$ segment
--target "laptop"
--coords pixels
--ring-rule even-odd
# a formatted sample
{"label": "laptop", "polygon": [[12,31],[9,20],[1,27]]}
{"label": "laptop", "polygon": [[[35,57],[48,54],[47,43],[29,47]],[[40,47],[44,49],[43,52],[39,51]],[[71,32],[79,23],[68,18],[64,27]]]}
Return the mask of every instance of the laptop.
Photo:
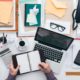
{"label": "laptop", "polygon": [[57,33],[43,28],[39,27],[37,30],[35,37],[35,43],[34,50],[39,50],[43,51],[44,58],[46,59],[46,62],[50,64],[52,69],[55,73],[59,73],[62,67],[62,66],[67,54],[67,51],[74,39],[70,37]]}

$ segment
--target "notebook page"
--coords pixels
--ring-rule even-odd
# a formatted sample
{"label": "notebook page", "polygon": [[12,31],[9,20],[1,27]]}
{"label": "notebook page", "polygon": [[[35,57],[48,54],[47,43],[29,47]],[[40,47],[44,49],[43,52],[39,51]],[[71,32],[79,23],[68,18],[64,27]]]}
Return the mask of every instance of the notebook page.
{"label": "notebook page", "polygon": [[20,73],[25,73],[30,71],[30,69],[28,59],[27,54],[24,54],[16,56],[18,64],[19,66],[20,64]]}
{"label": "notebook page", "polygon": [[38,66],[41,62],[40,58],[39,51],[35,51],[28,53],[28,54],[30,62],[31,68],[32,71],[39,70],[39,66]]}

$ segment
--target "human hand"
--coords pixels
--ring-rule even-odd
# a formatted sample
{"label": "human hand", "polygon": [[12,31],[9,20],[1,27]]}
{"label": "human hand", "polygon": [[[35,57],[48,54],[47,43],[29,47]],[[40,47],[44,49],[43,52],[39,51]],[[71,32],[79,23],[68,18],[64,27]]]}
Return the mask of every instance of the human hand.
{"label": "human hand", "polygon": [[12,64],[10,64],[9,67],[10,74],[13,76],[16,76],[18,71],[20,67],[21,66],[17,66],[17,68],[14,68]]}
{"label": "human hand", "polygon": [[43,62],[39,64],[40,70],[46,73],[50,73],[51,71],[51,69],[48,63],[45,63]]}

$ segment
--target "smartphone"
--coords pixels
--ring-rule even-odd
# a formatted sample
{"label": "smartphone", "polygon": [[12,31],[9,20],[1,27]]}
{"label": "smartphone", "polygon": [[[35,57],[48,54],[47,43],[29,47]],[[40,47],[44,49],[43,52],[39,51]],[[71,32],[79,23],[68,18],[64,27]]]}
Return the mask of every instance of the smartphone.
{"label": "smartphone", "polygon": [[77,55],[74,61],[74,63],[80,66],[80,50],[79,50]]}

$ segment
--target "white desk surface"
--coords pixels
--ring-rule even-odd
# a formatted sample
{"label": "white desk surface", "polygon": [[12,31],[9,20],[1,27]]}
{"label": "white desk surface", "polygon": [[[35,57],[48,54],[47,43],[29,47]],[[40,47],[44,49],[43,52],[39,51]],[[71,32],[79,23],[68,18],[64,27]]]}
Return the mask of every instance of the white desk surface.
{"label": "white desk surface", "polygon": [[[80,80],[80,77],[78,76],[71,76],[73,77],[69,76],[66,76],[65,73],[67,71],[80,71],[79,69],[77,70],[78,69],[73,69],[72,66],[72,46],[71,46],[68,51],[67,57],[65,61],[64,62],[62,70],[60,73],[60,74],[55,75],[58,79],[59,80]],[[46,80],[46,78],[44,74],[40,71],[36,72],[34,72],[22,75],[18,76],[17,76],[16,80]],[[16,38],[16,34],[14,33],[9,34],[8,32],[8,39],[12,39],[15,41],[13,42],[12,40],[12,43],[8,43],[8,45],[10,48],[10,50],[11,48],[14,54],[15,54],[19,52],[17,49],[18,45],[17,45],[19,40],[20,39]],[[7,77],[9,70],[8,72],[8,68],[7,70],[3,63],[0,57],[0,65],[1,63],[0,70],[0,77],[1,79],[0,80],[4,80],[5,77]],[[32,37],[33,38],[29,37],[31,38],[23,38],[24,41],[25,39],[27,46],[27,51],[31,51],[33,49],[34,45],[34,38]],[[15,43],[17,44],[14,44]],[[53,70],[54,72],[54,69]]]}
{"label": "white desk surface", "polygon": [[[65,61],[64,62],[62,70],[60,74],[56,75],[54,76],[56,76],[58,80],[80,80],[80,76],[67,76],[66,77],[65,72],[70,71],[70,72],[73,71],[80,71],[80,69],[73,69],[72,66],[72,46],[71,46],[68,51],[67,57]],[[34,72],[22,75],[18,76],[17,76],[16,80],[46,80],[46,78],[44,74],[45,73],[43,73],[40,71],[36,72]],[[7,45],[9,45],[9,46],[12,50],[14,54],[18,53],[18,49],[17,51],[18,44],[17,46],[19,39],[16,38],[16,34],[14,33],[8,33],[8,37],[10,37],[8,39],[12,40],[13,38],[14,42],[13,41]],[[3,80],[8,76],[9,72],[2,60],[0,57],[0,80]],[[34,45],[34,38],[33,37],[31,38],[26,38],[22,39],[25,40],[27,45],[27,50],[29,50],[29,51],[33,49]],[[74,5],[74,9],[75,7],[77,5]],[[76,1],[74,0],[74,4]],[[1,36],[1,32],[0,34]],[[14,44],[15,43],[17,44]],[[54,69],[53,70],[54,72]]]}

